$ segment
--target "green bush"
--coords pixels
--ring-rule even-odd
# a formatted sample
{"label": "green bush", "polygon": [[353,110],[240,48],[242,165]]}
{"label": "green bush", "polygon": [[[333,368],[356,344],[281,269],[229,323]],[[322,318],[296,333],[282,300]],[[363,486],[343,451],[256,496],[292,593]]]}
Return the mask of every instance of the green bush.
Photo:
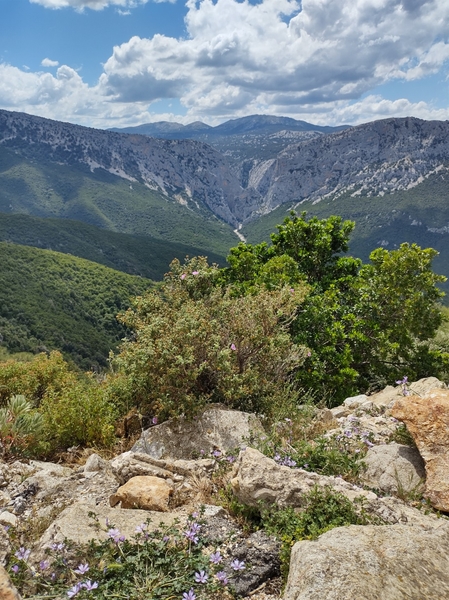
{"label": "green bush", "polygon": [[301,365],[306,351],[291,340],[288,328],[305,293],[301,286],[294,290],[290,286],[271,291],[261,288],[255,294],[235,297],[230,290],[216,286],[218,269],[207,265],[206,259],[194,259],[183,265],[175,261],[161,291],[152,292],[136,299],[132,308],[119,318],[135,334],[132,339],[123,343],[119,354],[113,358],[113,367],[120,372],[109,388],[115,401],[126,406],[135,403],[141,411],[166,417],[184,415],[191,416],[208,402],[222,403],[229,407],[257,412],[269,412],[272,396],[287,388],[293,370]]}
{"label": "green bush", "polygon": [[104,386],[100,385],[93,378],[85,382],[75,382],[61,391],[48,393],[42,403],[40,410],[43,420],[43,441],[41,445],[41,453],[50,454],[77,445],[99,447],[107,447],[112,445],[114,441],[114,426],[117,414],[115,409],[109,400]]}
{"label": "green bush", "polygon": [[38,443],[39,437],[43,429],[43,422],[42,415],[38,413],[26,399],[23,395],[15,395],[10,398],[5,407],[0,408],[0,455],[3,459],[7,459],[13,456],[29,456]]}

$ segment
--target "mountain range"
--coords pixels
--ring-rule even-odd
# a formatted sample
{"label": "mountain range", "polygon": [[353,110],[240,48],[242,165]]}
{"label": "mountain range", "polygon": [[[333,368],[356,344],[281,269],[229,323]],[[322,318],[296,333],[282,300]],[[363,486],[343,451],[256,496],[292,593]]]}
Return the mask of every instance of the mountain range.
{"label": "mountain range", "polygon": [[[0,212],[7,214],[24,214],[35,217],[72,219],[122,234],[147,236],[172,243],[177,242],[221,256],[244,235],[251,241],[264,240],[291,207],[322,215],[339,214],[355,219],[357,223],[354,248],[364,240],[365,254],[378,244],[392,248],[402,241],[413,241],[413,237],[435,239],[443,254],[449,227],[448,190],[449,142],[449,123],[408,118],[382,120],[351,127],[329,128],[281,117],[258,115],[232,120],[213,128],[201,122],[185,125],[163,122],[131,128],[132,133],[98,130],[19,113],[0,111]],[[234,148],[234,155],[219,150],[224,142]],[[449,256],[443,260],[449,275]]]}

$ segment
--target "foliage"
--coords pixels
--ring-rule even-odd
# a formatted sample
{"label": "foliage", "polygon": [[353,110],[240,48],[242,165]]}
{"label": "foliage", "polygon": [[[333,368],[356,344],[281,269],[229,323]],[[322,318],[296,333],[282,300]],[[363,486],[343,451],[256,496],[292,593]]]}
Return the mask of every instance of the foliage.
{"label": "foliage", "polygon": [[296,511],[292,508],[267,507],[261,510],[261,516],[264,529],[270,534],[276,535],[282,542],[281,555],[281,569],[284,580],[286,580],[290,564],[291,549],[295,542],[306,539],[315,539],[320,535],[333,528],[354,524],[359,525],[369,524],[370,519],[363,509],[363,504],[354,504],[342,494],[333,490],[330,486],[323,488],[316,486],[302,498],[304,503],[300,511]]}
{"label": "foliage", "polygon": [[272,291],[261,289],[257,294],[237,297],[214,285],[219,273],[217,267],[209,267],[204,258],[190,260],[184,266],[175,260],[160,292],[152,292],[136,299],[132,308],[120,316],[121,321],[134,332],[134,338],[123,342],[120,354],[113,358],[113,367],[120,370],[118,377],[112,384],[113,395],[123,403],[133,401],[142,410],[163,416],[192,415],[207,402],[219,402],[231,407],[258,412],[269,411],[272,395],[287,386],[292,369],[300,365],[303,359],[304,351],[293,343],[288,332],[288,326],[305,294],[301,288],[294,290],[287,287]]}
{"label": "foliage", "polygon": [[310,414],[305,413],[303,416],[284,419],[275,423],[267,435],[253,442],[254,446],[281,465],[299,468],[324,475],[342,476],[346,479],[356,480],[363,468],[362,459],[371,443],[371,435],[367,432],[359,431],[358,421],[342,435],[316,435],[316,423]]}
{"label": "foliage", "polygon": [[26,455],[33,452],[33,448],[37,445],[40,434],[43,428],[43,421],[42,417],[25,398],[23,395],[15,395],[10,398],[5,407],[0,408],[0,455],[4,460],[14,456]]}
{"label": "foliage", "polygon": [[[380,379],[394,380],[405,371],[410,377],[417,378],[442,372],[449,363],[449,355],[432,349],[428,341],[434,335],[442,320],[440,307],[438,302],[442,295],[437,286],[446,279],[432,272],[431,264],[436,255],[433,249],[422,249],[417,245],[402,244],[398,250],[389,251],[380,248],[371,253],[371,264],[362,265],[360,261],[340,254],[348,249],[349,236],[354,225],[335,216],[320,220],[316,216],[308,220],[303,212],[300,217],[291,214],[278,229],[279,233],[271,235],[272,247],[263,243],[256,246],[240,243],[229,255],[230,268],[225,271],[227,279],[240,293],[251,293],[255,286],[261,283],[260,275],[273,256],[286,258],[283,274],[294,285],[302,276],[312,286],[308,295],[298,311],[291,332],[295,343],[308,347],[310,351],[303,368],[297,371],[298,386],[333,395],[330,403],[337,403],[361,389],[368,389],[373,382]],[[298,267],[295,273],[289,260],[293,259]]]}
{"label": "foliage", "polygon": [[[162,280],[169,264],[175,257],[193,256],[205,251],[186,243],[182,244],[174,240],[169,241],[141,234],[121,233],[70,219],[41,218],[24,214],[0,214],[0,240],[22,245],[57,251],[95,262],[116,270],[158,281]],[[213,241],[212,239],[208,255],[210,260],[224,264],[227,247],[219,254],[212,251]],[[234,242],[230,238],[229,243]]]}
{"label": "foliage", "polygon": [[84,260],[54,252],[0,242],[0,331],[2,343],[12,352],[39,352],[57,349],[84,369],[106,367],[109,352],[125,334],[126,330],[116,320],[116,314],[129,306],[129,298],[144,291],[153,285],[149,280],[124,274]]}
{"label": "foliage", "polygon": [[114,442],[115,423],[117,416],[117,412],[109,399],[105,386],[99,385],[92,377],[84,381],[77,381],[59,391],[51,390],[47,393],[39,410],[43,419],[43,435],[39,450],[41,454],[49,455],[76,445],[91,447],[110,447]]}
{"label": "foliage", "polygon": [[75,373],[70,369],[68,364],[59,352],[54,351],[48,355],[42,353],[33,357],[32,360],[22,361],[10,359],[0,364],[0,406],[5,405],[13,395],[24,395],[32,406],[38,408],[45,396],[51,392],[54,396],[74,383],[76,379]]}
{"label": "foliage", "polygon": [[186,527],[181,531],[178,521],[170,526],[162,524],[155,530],[151,525],[151,518],[138,526],[134,537],[127,539],[111,524],[104,526],[98,522],[98,527],[107,531],[107,538],[104,542],[92,541],[86,548],[57,542],[49,549],[47,558],[41,561],[37,567],[31,565],[31,552],[24,547],[19,548],[10,561],[9,570],[13,581],[21,592],[44,598],[51,598],[58,594],[84,599],[91,598],[106,599],[117,597],[138,600],[145,598],[168,600],[176,598],[191,600],[199,600],[232,598],[232,580],[247,567],[244,563],[221,554],[220,549],[207,544],[201,533],[203,523],[199,514],[189,516]]}

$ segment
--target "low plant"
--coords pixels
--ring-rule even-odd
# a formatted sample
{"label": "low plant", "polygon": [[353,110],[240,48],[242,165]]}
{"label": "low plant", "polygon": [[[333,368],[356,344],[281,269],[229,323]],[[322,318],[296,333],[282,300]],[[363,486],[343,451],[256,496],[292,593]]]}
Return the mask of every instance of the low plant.
{"label": "low plant", "polygon": [[[145,598],[156,600],[208,600],[212,598],[219,600],[233,597],[231,581],[247,568],[243,561],[226,557],[220,548],[210,546],[201,535],[203,523],[199,514],[193,513],[189,518],[185,527],[181,528],[177,522],[170,526],[162,524],[155,530],[151,530],[149,519],[137,527],[134,536],[128,539],[113,525],[106,523],[107,538],[104,542],[92,541],[88,546],[80,547],[66,543],[54,543],[48,550],[47,559],[40,561],[39,566],[33,566],[31,552],[23,546],[14,553],[8,568],[13,581],[21,593],[28,594],[41,598],[60,597],[63,593],[70,598],[108,600],[112,598],[121,598],[129,600],[141,600]],[[97,522],[99,529],[103,527]]]}
{"label": "low plant", "polygon": [[17,456],[26,456],[32,454],[34,449],[38,443],[39,436],[43,429],[43,420],[42,415],[38,413],[23,395],[15,395],[10,398],[5,407],[0,408],[0,455],[3,459],[7,459]]}
{"label": "low plant", "polygon": [[316,486],[303,496],[303,506],[300,511],[289,507],[281,509],[273,506],[262,508],[261,513],[261,522],[263,527],[268,533],[276,536],[282,543],[280,554],[282,575],[285,582],[289,572],[291,549],[295,542],[303,540],[312,540],[333,528],[352,524],[363,525],[370,523],[371,519],[364,509],[362,501],[353,503],[341,493],[335,491],[329,486],[322,488]]}

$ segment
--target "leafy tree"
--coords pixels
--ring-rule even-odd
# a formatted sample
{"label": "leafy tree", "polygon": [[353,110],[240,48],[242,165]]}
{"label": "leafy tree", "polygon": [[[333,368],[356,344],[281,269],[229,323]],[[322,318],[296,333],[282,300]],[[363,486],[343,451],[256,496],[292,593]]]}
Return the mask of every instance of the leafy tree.
{"label": "leafy tree", "polygon": [[254,293],[261,285],[271,290],[282,284],[306,281],[310,286],[308,295],[299,308],[291,329],[294,341],[311,349],[303,367],[297,370],[297,384],[331,396],[331,402],[339,402],[352,393],[402,377],[405,372],[412,378],[438,373],[448,365],[449,355],[431,349],[429,343],[441,322],[441,309],[438,302],[442,295],[437,286],[446,279],[432,272],[431,263],[437,253],[431,249],[422,249],[417,245],[402,244],[398,250],[376,249],[370,256],[371,263],[363,266],[361,261],[341,254],[347,251],[349,236],[355,224],[335,216],[320,220],[316,216],[307,221],[303,212],[299,217],[292,213],[271,237],[272,245],[262,244],[254,246],[242,243],[232,250],[228,259],[230,267],[224,271],[225,280],[238,294]]}

